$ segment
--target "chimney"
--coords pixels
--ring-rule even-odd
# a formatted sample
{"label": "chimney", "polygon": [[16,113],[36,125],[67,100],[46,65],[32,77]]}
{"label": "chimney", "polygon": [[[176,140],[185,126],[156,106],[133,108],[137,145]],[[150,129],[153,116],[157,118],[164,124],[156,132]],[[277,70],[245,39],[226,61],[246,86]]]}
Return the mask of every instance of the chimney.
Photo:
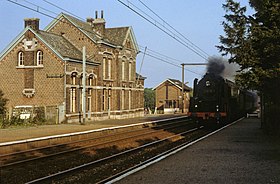
{"label": "chimney", "polygon": [[38,31],[39,29],[39,20],[41,19],[37,18],[26,18],[25,20],[24,18],[25,26],[25,27],[30,26],[33,30]]}
{"label": "chimney", "polygon": [[92,22],[93,30],[97,32],[100,36],[104,36],[105,34],[105,23],[106,23],[104,18],[103,17],[103,9],[101,12],[101,18],[98,18],[98,14],[97,10],[95,13],[95,18]]}
{"label": "chimney", "polygon": [[95,20],[91,17],[87,17],[89,18],[86,18],[86,22],[91,23]]}

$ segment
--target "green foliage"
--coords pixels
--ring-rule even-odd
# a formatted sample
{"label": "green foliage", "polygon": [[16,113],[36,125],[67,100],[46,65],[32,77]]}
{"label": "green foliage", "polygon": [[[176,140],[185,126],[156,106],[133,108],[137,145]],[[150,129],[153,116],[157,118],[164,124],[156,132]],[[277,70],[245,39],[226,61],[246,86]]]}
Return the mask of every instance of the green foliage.
{"label": "green foliage", "polygon": [[247,9],[233,0],[226,0],[226,2],[223,6],[227,14],[223,17],[227,20],[223,22],[225,36],[220,36],[221,45],[217,47],[223,55],[227,55],[230,57],[228,61],[238,63],[241,67],[241,71],[236,77],[237,83],[245,88],[256,89],[262,94],[264,106],[264,127],[280,133],[279,115],[280,103],[279,93],[280,89],[280,0],[250,0],[250,6],[255,9],[255,14],[250,16],[245,14]]}
{"label": "green foliage", "polygon": [[246,7],[241,7],[240,4],[232,0],[226,0],[226,2],[223,6],[227,14],[224,16],[226,20],[222,23],[224,27],[225,36],[220,36],[220,41],[222,45],[217,46],[220,52],[224,55],[230,55],[229,62],[233,62],[237,63],[241,66],[241,70],[237,77],[237,83],[238,83],[245,88],[260,90],[259,91],[265,94],[265,96],[274,102],[279,102],[278,93],[280,85],[280,8],[280,0],[251,0],[250,5],[255,9],[256,13],[250,16],[245,14],[246,12]]}
{"label": "green foliage", "polygon": [[145,109],[151,108],[149,109],[153,110],[155,107],[155,91],[151,88],[145,88],[144,91],[144,105]]}
{"label": "green foliage", "polygon": [[0,88],[0,114],[4,116],[4,115],[6,108],[5,107],[8,100],[5,98],[4,99],[4,94]]}

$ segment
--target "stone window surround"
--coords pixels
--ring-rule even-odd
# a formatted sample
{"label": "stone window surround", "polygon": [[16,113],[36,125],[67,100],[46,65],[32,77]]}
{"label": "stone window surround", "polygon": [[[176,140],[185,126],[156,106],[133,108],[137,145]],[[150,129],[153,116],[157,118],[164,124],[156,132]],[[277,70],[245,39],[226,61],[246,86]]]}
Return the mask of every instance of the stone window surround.
{"label": "stone window surround", "polygon": [[39,50],[38,50],[36,54],[36,62],[37,66],[43,66],[43,51]]}
{"label": "stone window surround", "polygon": [[24,66],[24,55],[23,51],[19,51],[18,54],[18,66],[20,67]]}

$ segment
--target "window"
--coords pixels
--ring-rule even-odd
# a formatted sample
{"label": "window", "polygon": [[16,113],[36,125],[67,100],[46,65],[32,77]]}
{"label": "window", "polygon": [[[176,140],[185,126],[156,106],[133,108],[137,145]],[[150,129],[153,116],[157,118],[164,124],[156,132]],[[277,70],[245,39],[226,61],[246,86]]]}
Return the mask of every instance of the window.
{"label": "window", "polygon": [[75,72],[74,71],[71,75],[71,83],[72,85],[76,85],[76,81],[77,73]]}
{"label": "window", "polygon": [[105,108],[106,100],[106,95],[105,97],[106,94],[105,93],[106,89],[103,89],[102,100],[102,111],[105,111],[106,106]]}
{"label": "window", "polygon": [[128,99],[129,105],[128,109],[131,110],[131,90],[129,90],[129,95]]}
{"label": "window", "polygon": [[106,70],[108,70],[107,77],[109,79],[111,79],[111,63],[112,59],[110,58],[108,58],[108,62],[107,65],[108,69]]}
{"label": "window", "polygon": [[103,79],[106,79],[106,58],[104,56],[103,61]]}
{"label": "window", "polygon": [[110,58],[104,57],[103,60],[103,79],[111,79],[111,69],[112,59]]}
{"label": "window", "polygon": [[70,91],[70,112],[75,112],[76,110],[76,89],[75,88],[71,88]]}
{"label": "window", "polygon": [[129,66],[128,77],[129,77],[128,80],[131,81],[131,74],[132,64],[133,63],[129,62]]}
{"label": "window", "polygon": [[124,110],[125,106],[125,90],[121,90],[121,110]]}
{"label": "window", "polygon": [[43,52],[41,51],[37,51],[37,66],[42,65],[43,65]]}
{"label": "window", "polygon": [[88,85],[91,86],[93,86],[93,75],[91,75],[93,74],[89,75],[88,81]]}
{"label": "window", "polygon": [[18,66],[24,66],[24,55],[22,51],[21,50],[18,54]]}
{"label": "window", "polygon": [[120,79],[124,81],[125,79],[125,59],[123,59],[122,62],[122,67],[121,65],[122,69],[122,73],[121,71],[122,74],[122,78]]}

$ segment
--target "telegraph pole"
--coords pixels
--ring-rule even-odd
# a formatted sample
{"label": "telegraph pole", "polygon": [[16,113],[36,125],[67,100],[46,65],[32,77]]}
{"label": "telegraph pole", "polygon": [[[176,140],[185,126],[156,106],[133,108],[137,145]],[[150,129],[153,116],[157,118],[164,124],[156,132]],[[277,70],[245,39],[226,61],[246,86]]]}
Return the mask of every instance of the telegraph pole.
{"label": "telegraph pole", "polygon": [[204,66],[208,64],[209,63],[183,63],[181,64],[182,66],[182,93],[181,91],[182,99],[182,113],[184,113],[184,67],[185,65],[192,66],[199,66],[203,65]]}
{"label": "telegraph pole", "polygon": [[83,115],[83,119],[82,124],[85,124],[86,114],[86,48],[87,47],[83,46],[83,70],[82,85],[82,105]]}
{"label": "telegraph pole", "polygon": [[181,94],[182,104],[182,113],[184,113],[184,64],[180,64],[182,65],[182,90]]}

